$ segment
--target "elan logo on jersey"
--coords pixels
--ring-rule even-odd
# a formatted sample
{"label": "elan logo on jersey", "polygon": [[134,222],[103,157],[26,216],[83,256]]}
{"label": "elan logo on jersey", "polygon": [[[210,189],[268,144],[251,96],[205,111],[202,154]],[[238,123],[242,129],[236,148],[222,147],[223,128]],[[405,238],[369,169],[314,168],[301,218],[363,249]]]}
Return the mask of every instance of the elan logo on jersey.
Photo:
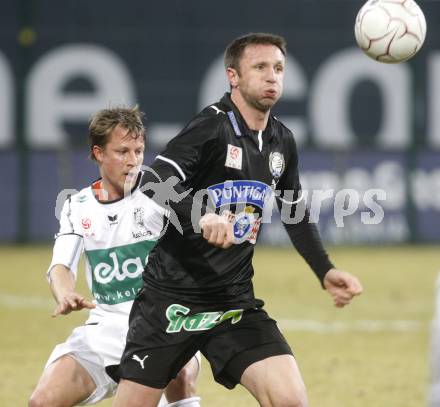
{"label": "elan logo on jersey", "polygon": [[259,207],[263,209],[268,201],[272,196],[273,192],[270,186],[262,182],[249,180],[230,180],[223,183],[213,185],[207,188],[211,198],[217,208],[226,205],[242,203],[244,204],[248,203]]}
{"label": "elan logo on jersey", "polygon": [[169,333],[176,333],[181,332],[182,329],[188,331],[202,331],[211,329],[227,319],[231,319],[232,324],[238,323],[242,319],[243,309],[239,309],[226,311],[208,312],[203,312],[191,315],[188,315],[191,310],[183,305],[177,304],[171,304],[166,311],[166,317],[169,322],[166,332]]}
{"label": "elan logo on jersey", "polygon": [[138,277],[142,274],[143,268],[142,261],[140,257],[126,259],[120,266],[116,252],[110,252],[109,256],[112,264],[108,264],[107,262],[102,262],[97,264],[93,271],[93,275],[95,280],[99,283],[104,284],[108,283],[114,279],[118,281],[122,281],[127,278],[132,279]]}
{"label": "elan logo on jersey", "polygon": [[141,275],[148,258],[149,252],[155,246],[155,241],[145,241],[116,247],[109,249],[85,250],[91,270],[92,288],[93,295],[98,302],[104,304],[116,304],[133,300],[142,285]]}

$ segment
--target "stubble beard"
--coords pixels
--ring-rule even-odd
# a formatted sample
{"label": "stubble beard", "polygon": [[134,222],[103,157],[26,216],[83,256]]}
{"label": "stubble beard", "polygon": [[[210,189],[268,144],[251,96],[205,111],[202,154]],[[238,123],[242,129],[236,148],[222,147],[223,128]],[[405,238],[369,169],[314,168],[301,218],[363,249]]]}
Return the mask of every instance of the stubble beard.
{"label": "stubble beard", "polygon": [[[267,113],[275,104],[277,100],[272,100],[267,98],[263,98],[259,99],[256,97],[250,96],[252,95],[244,94],[246,95],[242,95],[249,105],[253,107],[259,111],[263,113]],[[265,100],[269,100],[266,103]]]}

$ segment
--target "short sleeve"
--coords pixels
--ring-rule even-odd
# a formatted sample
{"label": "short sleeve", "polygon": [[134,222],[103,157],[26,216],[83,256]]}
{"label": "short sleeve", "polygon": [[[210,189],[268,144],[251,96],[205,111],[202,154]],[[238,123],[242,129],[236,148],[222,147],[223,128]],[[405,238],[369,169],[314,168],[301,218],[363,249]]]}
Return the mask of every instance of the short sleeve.
{"label": "short sleeve", "polygon": [[60,227],[59,232],[55,236],[55,241],[53,251],[52,260],[47,272],[47,276],[50,281],[50,270],[57,264],[61,264],[69,268],[76,278],[79,260],[83,251],[83,237],[79,226],[77,210],[72,203],[71,195],[69,196],[64,203],[60,216]]}

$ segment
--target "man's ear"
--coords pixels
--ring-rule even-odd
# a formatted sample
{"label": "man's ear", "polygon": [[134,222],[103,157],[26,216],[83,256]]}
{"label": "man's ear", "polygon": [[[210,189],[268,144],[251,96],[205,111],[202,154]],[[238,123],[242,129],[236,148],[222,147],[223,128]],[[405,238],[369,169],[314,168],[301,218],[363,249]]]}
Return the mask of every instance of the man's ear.
{"label": "man's ear", "polygon": [[102,162],[103,156],[103,150],[100,146],[94,145],[92,148],[92,152],[97,162]]}
{"label": "man's ear", "polygon": [[228,67],[230,68],[227,68],[226,72],[231,88],[235,88],[239,85],[238,84],[239,75],[236,69],[232,68]]}

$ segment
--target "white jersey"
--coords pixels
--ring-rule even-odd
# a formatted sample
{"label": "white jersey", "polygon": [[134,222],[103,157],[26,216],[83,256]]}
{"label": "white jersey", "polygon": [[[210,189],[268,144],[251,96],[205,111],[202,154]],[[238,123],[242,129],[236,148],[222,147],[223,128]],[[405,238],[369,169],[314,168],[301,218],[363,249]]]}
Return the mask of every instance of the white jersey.
{"label": "white jersey", "polygon": [[65,200],[60,219],[60,230],[56,237],[53,256],[49,271],[56,264],[66,265],[77,277],[78,264],[81,254],[85,253],[87,283],[97,307],[90,311],[89,321],[109,314],[127,316],[137,293],[142,286],[142,273],[148,258],[149,253],[156,243],[164,227],[165,210],[150,199],[137,188],[128,196],[119,200],[110,202],[99,202],[95,196],[92,185]]}
{"label": "white jersey", "polygon": [[[96,385],[95,391],[79,405],[95,404],[103,399],[114,395],[117,385],[106,373],[105,367],[119,364],[124,349],[128,326],[128,317],[134,298],[142,286],[142,273],[147,262],[149,254],[164,229],[167,211],[146,196],[137,188],[128,196],[120,200],[102,203],[96,199],[93,188],[89,186],[68,198],[64,204],[60,219],[60,230],[56,237],[52,261],[48,271],[50,279],[50,271],[54,265],[61,264],[69,268],[76,278],[79,260],[82,253],[85,253],[87,282],[97,307],[91,310],[86,324],[76,328],[65,342],[57,345],[48,359],[46,367],[50,365],[63,356],[68,354],[87,370]],[[162,396],[159,406],[168,405],[165,396]],[[200,352],[195,355],[200,367]],[[199,400],[197,397],[185,400]]]}

